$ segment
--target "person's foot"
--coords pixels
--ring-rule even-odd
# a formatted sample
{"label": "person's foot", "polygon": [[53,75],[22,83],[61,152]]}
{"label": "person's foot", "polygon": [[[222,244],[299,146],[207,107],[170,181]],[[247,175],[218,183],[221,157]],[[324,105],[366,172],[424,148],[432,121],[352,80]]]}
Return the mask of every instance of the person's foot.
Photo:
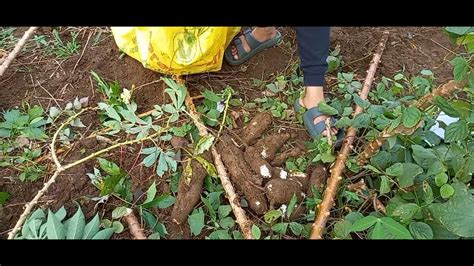
{"label": "person's foot", "polygon": [[[260,42],[264,42],[273,38],[277,35],[277,32],[276,27],[257,27],[252,30],[252,35],[256,40]],[[239,37],[242,42],[242,44],[244,51],[248,52],[251,50],[250,46],[249,46],[244,34],[243,34]],[[235,60],[239,60],[239,56],[238,51],[234,43],[232,43],[231,46],[231,51],[233,56]]]}
{"label": "person's foot", "polygon": [[[321,101],[324,101],[324,96],[323,89],[322,87],[318,87],[314,86],[316,87],[307,87],[306,89],[305,96],[304,98],[300,98],[299,101],[300,105],[307,109],[307,110],[313,107],[318,106]],[[329,118],[331,117],[326,115],[322,115],[320,116],[315,118],[313,122],[316,124]],[[331,129],[331,135],[333,135],[337,134],[338,130],[337,128],[333,127]],[[323,136],[327,136],[327,130],[324,130],[322,133]]]}

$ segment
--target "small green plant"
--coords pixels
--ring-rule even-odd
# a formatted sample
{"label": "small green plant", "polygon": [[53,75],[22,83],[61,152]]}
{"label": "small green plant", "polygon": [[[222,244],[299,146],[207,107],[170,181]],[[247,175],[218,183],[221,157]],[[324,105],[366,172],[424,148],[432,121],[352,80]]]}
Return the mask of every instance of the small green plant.
{"label": "small green plant", "polygon": [[119,168],[115,163],[102,158],[98,158],[99,165],[102,171],[103,171],[107,174],[103,176],[100,170],[94,167],[94,173],[88,173],[87,175],[91,180],[93,185],[97,187],[100,191],[100,196],[105,200],[111,195],[115,195],[125,201],[130,203],[133,199],[133,195],[131,191],[131,181],[126,172]]}
{"label": "small green plant", "polygon": [[78,32],[71,32],[71,40],[66,42],[63,40],[55,28],[52,32],[52,39],[48,39],[48,37],[44,35],[35,35],[33,39],[37,46],[42,48],[47,55],[53,55],[60,59],[65,59],[70,57],[79,53],[80,45],[77,41]]}
{"label": "small green plant", "polygon": [[3,115],[3,122],[0,122],[0,167],[12,167],[22,172],[19,176],[21,181],[36,181],[41,175],[46,167],[34,164],[33,160],[41,155],[41,149],[37,148],[33,149],[27,147],[34,141],[43,141],[48,138],[45,132],[45,125],[51,123],[44,115],[43,109],[39,106],[31,107],[25,104],[22,109],[14,109],[6,111]]}
{"label": "small green plant", "polygon": [[5,204],[7,202],[10,196],[10,194],[6,192],[0,191],[0,207],[4,206],[2,205]]}
{"label": "small green plant", "polygon": [[308,151],[310,154],[310,158],[312,158],[311,162],[315,163],[318,162],[327,163],[331,163],[335,161],[335,156],[332,150],[332,146],[331,145],[330,146],[326,137],[320,137],[322,138],[317,138],[307,145],[308,147]]}
{"label": "small green plant", "polygon": [[17,41],[17,39],[13,34],[16,29],[17,28],[11,27],[0,27],[0,49],[2,49],[6,51],[10,51],[15,45]]}
{"label": "small green plant", "polygon": [[256,98],[255,101],[256,102],[262,105],[261,111],[265,110],[269,110],[273,116],[280,119],[284,119],[288,118],[289,114],[289,105],[284,102],[283,102],[276,98],[270,98],[267,97],[263,98]]}
{"label": "small green plant", "polygon": [[265,226],[262,226],[262,228],[267,228],[272,233],[263,239],[281,239],[283,235],[287,235],[290,231],[295,237],[307,237],[309,234],[309,232],[305,226],[295,221],[291,221],[290,218],[293,213],[298,206],[297,202],[297,198],[294,193],[289,203],[281,205],[279,209],[273,210],[269,210],[264,216]]}
{"label": "small green plant", "polygon": [[79,205],[76,213],[71,218],[64,220],[66,216],[66,210],[62,206],[55,214],[50,210],[48,210],[47,214],[40,208],[33,212],[26,221],[21,230],[21,233],[15,236],[15,239],[95,239],[109,239],[114,232],[115,228],[106,228],[101,230],[100,219],[97,213],[93,219],[86,223],[85,217]]}
{"label": "small green plant", "polygon": [[[218,93],[216,93],[210,90],[206,90],[201,94],[204,98],[203,103],[197,107],[197,111],[202,114],[202,119],[205,124],[212,127],[219,125],[221,116],[225,112],[226,106],[232,106],[237,107],[242,105],[242,102],[238,99],[231,99],[231,96],[236,94],[232,88],[228,87]],[[225,119],[225,125],[232,127],[232,121],[228,115]]]}
{"label": "small green plant", "polygon": [[330,73],[334,72],[335,71],[344,65],[344,61],[342,61],[342,57],[340,53],[340,47],[341,46],[337,45],[334,50],[330,52],[330,54],[327,58],[326,62],[328,63],[328,68],[327,72]]}
{"label": "small green plant", "polygon": [[78,32],[72,32],[71,35],[71,41],[65,42],[60,38],[58,30],[53,30],[52,34],[53,36],[53,43],[55,48],[54,51],[55,55],[60,59],[68,58],[69,57],[78,53],[79,52],[80,44],[78,44],[76,40],[78,35]]}
{"label": "small green plant", "polygon": [[201,207],[194,210],[188,217],[188,222],[192,234],[196,236],[200,234],[204,228],[213,231],[205,237],[207,239],[243,239],[242,234],[237,230],[235,230],[235,220],[230,216],[232,211],[231,206],[222,204],[222,196],[224,192],[223,188],[214,178],[207,176],[204,182],[204,186],[207,191],[204,196],[201,196],[201,200],[205,208]]}

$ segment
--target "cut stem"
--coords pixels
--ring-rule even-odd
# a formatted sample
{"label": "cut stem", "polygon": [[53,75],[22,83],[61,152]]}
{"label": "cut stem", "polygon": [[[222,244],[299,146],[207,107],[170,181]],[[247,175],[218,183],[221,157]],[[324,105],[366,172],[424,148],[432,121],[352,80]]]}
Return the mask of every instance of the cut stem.
{"label": "cut stem", "polygon": [[[345,169],[345,163],[352,148],[352,144],[357,133],[357,129],[353,127],[349,127],[340,152],[335,163],[330,171],[331,175],[327,181],[327,185],[324,193],[322,202],[319,206],[319,211],[313,224],[310,239],[322,239],[322,235],[328,218],[330,214],[330,210],[334,204],[334,200],[341,181],[343,172]],[[384,32],[381,40],[373,57],[362,89],[359,95],[361,99],[366,100],[378,65],[386,43],[388,39],[389,32]],[[357,106],[352,116],[355,117],[364,110],[359,106]]]}

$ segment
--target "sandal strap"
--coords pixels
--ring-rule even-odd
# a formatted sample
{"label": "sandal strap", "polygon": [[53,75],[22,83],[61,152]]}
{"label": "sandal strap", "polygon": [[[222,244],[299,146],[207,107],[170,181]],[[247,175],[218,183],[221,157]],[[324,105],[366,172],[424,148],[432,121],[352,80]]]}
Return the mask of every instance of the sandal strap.
{"label": "sandal strap", "polygon": [[249,46],[251,50],[253,50],[258,47],[258,46],[262,44],[262,42],[257,41],[252,34],[252,31],[254,30],[247,30],[244,34],[244,36],[246,39]]}

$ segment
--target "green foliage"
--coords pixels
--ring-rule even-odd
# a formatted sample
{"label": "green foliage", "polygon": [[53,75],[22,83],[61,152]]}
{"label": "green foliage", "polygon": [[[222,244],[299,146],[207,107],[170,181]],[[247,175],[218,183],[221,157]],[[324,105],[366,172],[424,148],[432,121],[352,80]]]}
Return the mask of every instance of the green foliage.
{"label": "green foliage", "polygon": [[101,229],[99,216],[96,214],[93,219],[86,223],[85,217],[79,205],[76,213],[68,219],[64,220],[66,216],[66,211],[63,207],[55,213],[48,209],[47,215],[41,208],[39,208],[29,216],[22,227],[21,232],[15,236],[15,239],[109,239],[114,232],[114,228],[109,228]]}

